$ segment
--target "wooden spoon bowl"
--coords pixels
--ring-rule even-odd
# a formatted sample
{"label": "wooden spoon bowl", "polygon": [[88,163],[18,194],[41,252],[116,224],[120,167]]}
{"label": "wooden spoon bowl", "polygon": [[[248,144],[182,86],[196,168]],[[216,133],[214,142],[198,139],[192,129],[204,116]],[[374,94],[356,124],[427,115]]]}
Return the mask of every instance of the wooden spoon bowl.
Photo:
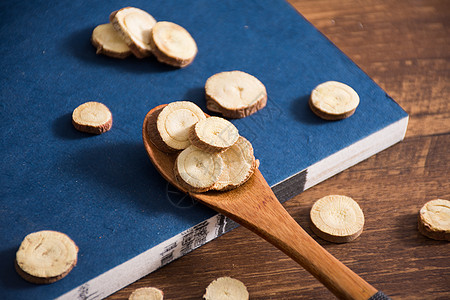
{"label": "wooden spoon bowl", "polygon": [[254,232],[278,248],[302,266],[328,288],[333,294],[342,299],[389,299],[336,259],[307,234],[282,206],[258,169],[246,183],[235,189],[225,192],[212,191],[204,193],[194,193],[186,191],[177,181],[174,174],[174,164],[177,154],[168,154],[157,149],[149,138],[149,121],[154,113],[166,105],[160,105],[149,111],[144,120],[143,127],[143,139],[146,150],[154,166],[167,181],[180,190],[188,194],[195,199],[228,217]]}

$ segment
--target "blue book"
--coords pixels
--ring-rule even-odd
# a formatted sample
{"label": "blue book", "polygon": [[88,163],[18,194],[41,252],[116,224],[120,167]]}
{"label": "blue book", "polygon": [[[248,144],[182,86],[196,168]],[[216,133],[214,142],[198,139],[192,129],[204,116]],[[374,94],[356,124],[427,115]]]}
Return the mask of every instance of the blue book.
{"label": "blue book", "polygon": [[[192,65],[180,70],[160,63],[153,57],[139,59],[132,57],[121,60],[98,55],[89,40],[95,26],[108,22],[109,13],[123,7],[123,1],[4,1],[0,3],[0,69],[0,133],[1,137],[0,210],[0,299],[96,299],[103,298],[237,226],[234,222],[196,202],[173,188],[160,176],[147,157],[141,136],[142,124],[146,113],[155,106],[179,100],[191,100],[207,112],[204,95],[204,84],[211,75],[223,71],[240,70],[256,76],[267,87],[268,103],[264,109],[248,117],[232,121],[242,135],[252,142],[262,173],[281,202],[402,140],[406,131],[408,116],[383,90],[284,0],[239,1],[235,0],[178,0],[130,1],[125,4],[143,9],[159,20],[172,21],[186,28],[196,40],[199,51]],[[70,236],[79,247],[77,266],[64,279],[49,285],[34,285],[23,280],[14,269],[15,254],[25,235],[38,230],[57,230]],[[354,116],[340,121],[325,121],[314,115],[308,107],[308,98],[313,88],[324,81],[340,81],[354,88],[361,100]],[[113,127],[109,132],[95,136],[76,131],[71,123],[71,113],[79,105],[88,101],[99,101],[109,107],[113,115]]]}

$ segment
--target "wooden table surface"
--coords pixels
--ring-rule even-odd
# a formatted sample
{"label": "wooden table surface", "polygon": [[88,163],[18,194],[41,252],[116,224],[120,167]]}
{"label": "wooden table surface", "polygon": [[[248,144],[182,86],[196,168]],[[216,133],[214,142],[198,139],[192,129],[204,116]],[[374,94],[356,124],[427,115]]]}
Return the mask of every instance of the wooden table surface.
{"label": "wooden table surface", "polygon": [[[394,299],[450,299],[450,243],[432,240],[421,235],[417,229],[418,211],[425,202],[437,198],[450,199],[450,0],[343,0],[291,0],[292,5],[346,54],[409,113],[410,119],[405,140],[310,189],[283,204],[298,223],[332,254],[370,283]],[[164,291],[166,299],[201,299],[207,285],[217,277],[230,276],[241,280],[248,288],[251,299],[334,299],[333,295],[307,272],[274,247],[243,227],[239,227],[110,296],[109,299],[126,299],[134,289],[146,286],[158,287]],[[308,225],[309,210],[315,200],[329,194],[343,194],[354,198],[365,212],[366,222],[362,235],[352,243],[334,244],[323,241],[312,233]]]}

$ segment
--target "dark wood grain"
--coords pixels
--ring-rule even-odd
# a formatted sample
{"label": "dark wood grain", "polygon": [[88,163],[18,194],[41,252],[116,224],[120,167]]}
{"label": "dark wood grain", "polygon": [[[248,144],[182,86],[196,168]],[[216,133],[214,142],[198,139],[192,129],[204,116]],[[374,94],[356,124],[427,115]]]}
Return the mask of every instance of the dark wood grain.
{"label": "dark wood grain", "polygon": [[[363,278],[395,299],[450,299],[450,243],[430,240],[417,232],[417,213],[421,206],[429,200],[437,198],[450,199],[450,38],[450,0],[407,1],[370,0],[360,1],[308,0],[291,2],[304,16],[354,61],[411,115],[405,140],[394,146],[304,192],[285,203],[285,207],[298,223],[326,249]],[[334,299],[333,295],[309,274],[283,253],[248,230],[240,227],[207,244],[110,296],[109,299],[126,299],[134,289],[144,286],[154,286],[164,290],[165,299],[201,299],[207,285],[214,279],[221,276],[231,276],[241,280],[247,285],[252,299]],[[308,225],[308,212],[314,201],[327,194],[343,194],[353,197],[363,209],[366,219],[364,231],[358,239],[349,244],[334,244],[323,241],[314,235]]]}

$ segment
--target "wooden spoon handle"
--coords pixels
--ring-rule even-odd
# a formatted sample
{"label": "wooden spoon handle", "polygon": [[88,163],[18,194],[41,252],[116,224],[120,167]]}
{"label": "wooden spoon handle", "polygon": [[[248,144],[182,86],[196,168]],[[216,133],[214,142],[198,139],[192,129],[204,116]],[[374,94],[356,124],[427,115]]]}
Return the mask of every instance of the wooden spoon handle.
{"label": "wooden spoon handle", "polygon": [[292,258],[325,285],[333,294],[342,299],[356,299],[367,300],[376,294],[377,290],[335,258],[306,233],[301,227],[289,214],[280,203],[259,171],[257,170],[250,180],[249,187],[242,187],[247,191],[242,193],[238,190],[229,192],[228,199],[217,200],[214,195],[196,195],[200,200],[261,236]]}
{"label": "wooden spoon handle", "polygon": [[[367,300],[377,293],[376,289],[334,257],[322,247],[302,229],[294,219],[280,205],[281,209],[277,212],[273,210],[273,217],[268,217],[265,224],[261,227],[262,221],[260,218],[258,227],[248,226],[255,232],[281,250],[306,269],[310,273],[326,286],[331,292],[341,299],[356,299]],[[269,222],[272,223],[270,227]]]}

